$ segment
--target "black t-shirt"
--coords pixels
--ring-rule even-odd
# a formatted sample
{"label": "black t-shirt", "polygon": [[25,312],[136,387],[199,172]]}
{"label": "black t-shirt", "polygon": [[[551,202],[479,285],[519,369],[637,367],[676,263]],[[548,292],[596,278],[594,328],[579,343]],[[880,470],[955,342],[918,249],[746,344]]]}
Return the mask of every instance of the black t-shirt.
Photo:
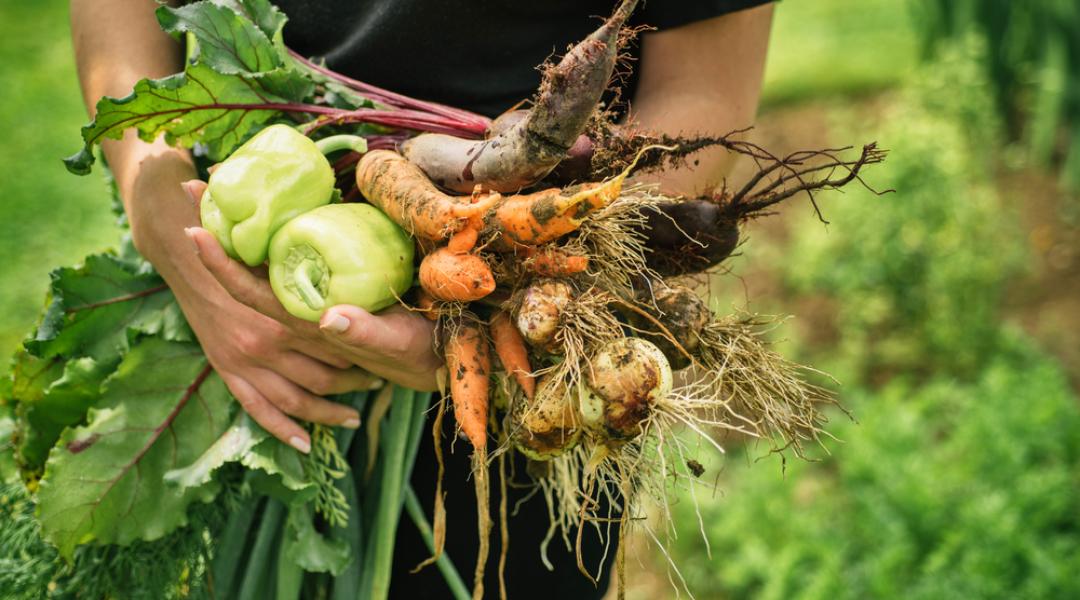
{"label": "black t-shirt", "polygon": [[[288,45],[304,55],[324,57],[331,68],[355,78],[411,96],[440,102],[493,116],[532,96],[541,77],[535,68],[549,57],[562,55],[570,44],[580,40],[602,23],[600,17],[610,15],[618,2],[611,0],[278,0],[274,1],[290,18],[283,34]],[[630,23],[667,29],[766,3],[770,0],[643,0]],[[631,96],[635,80],[629,79],[625,97]]]}

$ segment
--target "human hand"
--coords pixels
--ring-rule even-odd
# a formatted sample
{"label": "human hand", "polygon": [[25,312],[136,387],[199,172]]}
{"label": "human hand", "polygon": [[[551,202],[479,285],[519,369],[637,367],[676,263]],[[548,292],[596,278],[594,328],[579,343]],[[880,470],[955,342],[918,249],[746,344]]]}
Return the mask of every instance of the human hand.
{"label": "human hand", "polygon": [[[230,259],[213,235],[201,228],[190,228],[186,231],[197,249],[199,257],[205,267],[234,299],[275,322],[293,335],[320,349],[322,353],[342,357],[350,363],[391,381],[413,389],[432,390],[436,388],[435,372],[443,363],[435,353],[433,341],[434,325],[426,319],[400,306],[391,307],[375,315],[355,306],[340,305],[329,308],[318,324],[302,320],[289,314],[275,297],[267,280],[237,261]],[[193,198],[201,198],[206,183],[196,180],[184,183],[184,187]]]}

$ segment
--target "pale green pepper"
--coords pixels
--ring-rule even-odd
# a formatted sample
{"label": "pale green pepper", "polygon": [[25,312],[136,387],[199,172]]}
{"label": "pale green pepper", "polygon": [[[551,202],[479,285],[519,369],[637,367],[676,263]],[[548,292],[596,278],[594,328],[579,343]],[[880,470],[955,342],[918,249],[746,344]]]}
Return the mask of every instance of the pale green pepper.
{"label": "pale green pepper", "polygon": [[333,198],[335,177],[332,167],[323,154],[348,148],[361,152],[366,151],[366,142],[358,136],[333,136],[315,142],[288,125],[273,125],[261,131],[237,149],[212,172],[200,204],[200,214],[203,227],[212,232],[229,255],[252,266],[261,264],[266,260],[270,239],[277,230],[291,219],[316,207],[328,204]]}
{"label": "pale green pepper", "polygon": [[378,209],[368,204],[348,203],[322,206],[296,217],[279,229],[272,239],[269,251],[269,279],[275,295],[290,314],[309,321],[318,321],[325,309],[338,304],[351,304],[373,312],[392,304],[412,286],[414,270],[413,260],[414,246],[408,234]]}

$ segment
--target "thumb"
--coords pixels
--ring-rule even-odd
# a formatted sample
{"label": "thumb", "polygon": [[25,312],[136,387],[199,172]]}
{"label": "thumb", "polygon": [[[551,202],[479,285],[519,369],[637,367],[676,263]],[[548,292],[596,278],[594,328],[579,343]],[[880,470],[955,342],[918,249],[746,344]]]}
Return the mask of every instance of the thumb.
{"label": "thumb", "polygon": [[364,349],[377,348],[385,343],[384,327],[382,323],[366,310],[353,305],[338,305],[326,310],[320,319],[319,326],[321,330],[344,343]]}

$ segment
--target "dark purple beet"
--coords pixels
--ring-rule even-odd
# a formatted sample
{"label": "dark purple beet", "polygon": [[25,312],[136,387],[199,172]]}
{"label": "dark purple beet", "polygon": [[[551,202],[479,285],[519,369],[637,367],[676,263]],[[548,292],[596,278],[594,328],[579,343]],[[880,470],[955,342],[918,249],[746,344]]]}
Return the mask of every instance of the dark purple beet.
{"label": "dark purple beet", "polygon": [[727,218],[719,204],[707,199],[693,199],[659,205],[658,209],[647,209],[646,247],[650,250],[646,257],[649,266],[664,275],[670,276],[701,272],[722,262],[734,251],[739,242],[739,230],[736,222]]}

